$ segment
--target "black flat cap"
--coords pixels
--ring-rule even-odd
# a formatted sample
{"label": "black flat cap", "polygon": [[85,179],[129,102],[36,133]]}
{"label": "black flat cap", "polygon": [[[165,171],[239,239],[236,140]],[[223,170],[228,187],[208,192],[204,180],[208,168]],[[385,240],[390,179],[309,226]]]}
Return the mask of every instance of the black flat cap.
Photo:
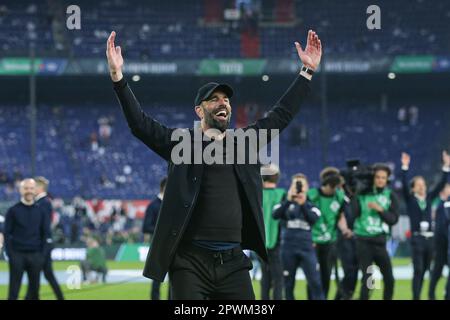
{"label": "black flat cap", "polygon": [[211,82],[206,84],[199,88],[197,95],[194,102],[194,105],[197,106],[201,104],[201,102],[206,100],[211,96],[213,92],[218,91],[220,90],[226,94],[229,99],[233,96],[233,90],[229,85],[225,84],[221,84],[213,82]]}

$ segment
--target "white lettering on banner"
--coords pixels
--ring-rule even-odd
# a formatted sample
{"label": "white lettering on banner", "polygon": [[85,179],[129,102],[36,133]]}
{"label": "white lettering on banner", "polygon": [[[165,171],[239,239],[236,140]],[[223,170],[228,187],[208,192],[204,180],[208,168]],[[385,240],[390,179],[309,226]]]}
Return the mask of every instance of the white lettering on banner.
{"label": "white lettering on banner", "polygon": [[175,63],[136,63],[130,62],[124,66],[124,71],[131,73],[137,73],[160,74],[173,74],[177,73],[178,69],[178,65]]}
{"label": "white lettering on banner", "polygon": [[336,61],[332,62],[326,62],[325,65],[325,70],[329,72],[367,72],[370,70],[371,66],[370,62],[358,61]]}
{"label": "white lettering on banner", "polygon": [[242,63],[236,62],[231,62],[227,63],[223,62],[219,64],[219,69],[221,74],[243,74],[244,70],[244,67]]}
{"label": "white lettering on banner", "polygon": [[52,259],[58,261],[71,260],[75,260],[79,261],[87,259],[86,258],[86,248],[54,248],[51,253]]}

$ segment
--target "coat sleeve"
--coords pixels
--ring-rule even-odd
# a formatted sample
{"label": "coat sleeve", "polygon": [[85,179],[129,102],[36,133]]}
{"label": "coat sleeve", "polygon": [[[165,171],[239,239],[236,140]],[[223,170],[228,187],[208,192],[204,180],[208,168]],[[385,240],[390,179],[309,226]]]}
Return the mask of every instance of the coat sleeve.
{"label": "coat sleeve", "polygon": [[157,215],[158,214],[156,206],[152,203],[147,207],[146,211],[143,226],[143,230],[142,230],[144,234],[153,234],[156,225]]}
{"label": "coat sleeve", "polygon": [[113,83],[116,94],[129,127],[133,135],[139,139],[152,150],[167,161],[169,161],[172,147],[174,145],[171,140],[171,135],[174,129],[170,129],[160,123],[144,112],[125,79],[123,78],[119,81]]}
{"label": "coat sleeve", "polygon": [[445,170],[443,170],[441,176],[441,177],[438,183],[430,192],[427,197],[430,200],[428,201],[432,201],[437,197],[438,197],[440,192],[444,189],[445,186],[448,181],[449,173],[449,171]]}
{"label": "coat sleeve", "polygon": [[287,213],[288,207],[293,203],[287,200],[284,200],[282,203],[275,206],[274,206],[272,214],[273,218],[279,220],[277,219],[284,220],[289,220],[289,216],[288,218]]}
{"label": "coat sleeve", "polygon": [[391,226],[395,225],[398,221],[399,217],[399,206],[397,196],[393,193],[391,193],[391,204],[387,211],[380,213],[380,215],[384,222]]}
{"label": "coat sleeve", "polygon": [[320,219],[321,213],[320,209],[310,203],[305,203],[302,207],[301,205],[301,209],[304,215],[306,221],[312,226]]}
{"label": "coat sleeve", "polygon": [[402,169],[401,172],[402,188],[402,192],[405,202],[408,202],[411,195],[409,187],[408,176],[408,171],[410,170],[406,170]]}
{"label": "coat sleeve", "polygon": [[[303,76],[299,75],[289,87],[288,89],[275,105],[265,116],[243,130],[251,128],[259,130],[260,129],[265,129],[267,130],[276,129],[280,132],[285,129],[299,111],[300,107],[310,92],[310,81]],[[269,141],[273,138],[269,131]]]}
{"label": "coat sleeve", "polygon": [[12,245],[11,247],[12,242],[13,224],[13,219],[14,219],[12,210],[10,208],[5,215],[4,231],[5,251],[8,256],[10,255],[10,251],[12,250]]}
{"label": "coat sleeve", "polygon": [[42,251],[44,254],[47,250],[51,250],[52,240],[51,231],[50,227],[51,223],[50,219],[50,215],[48,215],[46,211],[41,208],[40,207],[42,216],[41,221],[41,245]]}

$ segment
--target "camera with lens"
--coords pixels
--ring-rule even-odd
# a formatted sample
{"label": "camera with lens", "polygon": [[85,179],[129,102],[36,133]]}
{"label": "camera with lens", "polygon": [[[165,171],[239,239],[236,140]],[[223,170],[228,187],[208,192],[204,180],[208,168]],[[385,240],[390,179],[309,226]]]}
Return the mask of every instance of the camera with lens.
{"label": "camera with lens", "polygon": [[361,164],[359,159],[346,160],[346,168],[341,170],[340,171],[345,180],[345,187],[347,191],[351,194],[365,194],[371,192],[373,186],[374,180],[374,170],[373,166]]}

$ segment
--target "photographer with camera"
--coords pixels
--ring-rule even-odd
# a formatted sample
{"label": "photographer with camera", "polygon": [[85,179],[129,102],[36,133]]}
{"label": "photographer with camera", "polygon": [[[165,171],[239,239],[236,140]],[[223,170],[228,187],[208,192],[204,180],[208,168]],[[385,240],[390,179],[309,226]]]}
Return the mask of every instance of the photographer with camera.
{"label": "photographer with camera", "polygon": [[402,169],[403,196],[405,200],[407,211],[410,221],[412,235],[411,240],[412,256],[414,272],[413,279],[413,300],[420,300],[421,291],[425,272],[430,269],[433,252],[433,236],[431,211],[432,201],[439,196],[440,191],[444,188],[449,176],[450,168],[450,155],[444,150],[442,156],[443,164],[442,175],[440,180],[433,190],[427,193],[427,186],[425,180],[422,176],[415,176],[408,184],[408,174],[411,158],[409,154],[403,152],[401,157]]}
{"label": "photographer with camera", "polygon": [[337,240],[338,228],[346,239],[352,237],[352,232],[347,225],[346,219],[343,213],[345,204],[345,194],[340,188],[343,182],[343,178],[337,168],[331,167],[325,167],[320,174],[321,188],[311,188],[307,194],[309,199],[322,213],[318,220],[312,228],[312,239],[315,246],[320,268],[321,280],[325,298],[327,298],[329,289],[331,273],[337,262],[337,249],[336,244]]}
{"label": "photographer with camera", "polygon": [[369,300],[369,290],[373,289],[373,285],[371,280],[374,272],[371,267],[374,262],[380,269],[384,283],[384,287],[383,300],[391,300],[393,296],[394,286],[394,279],[391,261],[386,246],[386,240],[390,227],[396,224],[399,217],[398,200],[393,191],[387,186],[389,177],[391,173],[390,168],[384,164],[376,164],[371,167],[372,175],[372,184],[370,190],[367,188],[356,190],[351,200],[352,212],[355,218],[353,231],[356,239],[356,250],[359,267],[363,274],[360,295],[361,300]]}
{"label": "photographer with camera", "polygon": [[302,174],[297,174],[292,177],[291,187],[290,185],[287,197],[273,212],[273,218],[282,220],[281,239],[281,250],[284,272],[286,300],[294,300],[294,291],[296,279],[296,271],[299,266],[303,269],[309,289],[309,298],[313,300],[324,300],[319,272],[316,268],[317,264],[317,258],[312,242],[311,229],[321,215],[320,210],[313,205],[307,198],[308,186],[308,182],[306,176]]}

